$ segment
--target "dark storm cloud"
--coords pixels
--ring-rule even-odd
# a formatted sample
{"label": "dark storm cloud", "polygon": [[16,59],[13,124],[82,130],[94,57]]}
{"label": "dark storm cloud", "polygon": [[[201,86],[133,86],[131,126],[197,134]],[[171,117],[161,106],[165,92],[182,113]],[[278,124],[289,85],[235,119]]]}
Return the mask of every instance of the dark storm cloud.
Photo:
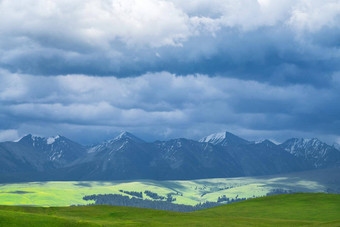
{"label": "dark storm cloud", "polygon": [[95,142],[123,130],[132,131],[145,138],[156,139],[179,137],[198,138],[212,132],[226,129],[251,139],[256,139],[261,136],[279,140],[292,136],[317,136],[330,141],[340,140],[340,108],[337,102],[340,98],[340,2],[332,0],[282,0],[277,1],[259,0],[190,0],[186,1],[168,0],[93,0],[79,1],[52,0],[20,1],[1,0],[0,8],[0,140],[13,139],[29,132],[42,135],[65,134],[81,142]]}
{"label": "dark storm cloud", "polygon": [[[120,77],[135,76],[149,72],[167,71],[178,74],[189,74],[198,73],[270,82],[274,84],[311,84],[315,86],[329,86],[332,73],[340,70],[340,53],[338,44],[329,42],[325,45],[323,40],[314,40],[307,42],[296,40],[295,33],[288,29],[280,27],[266,28],[244,32],[237,29],[226,29],[216,32],[216,36],[207,35],[191,38],[184,42],[182,46],[169,46],[153,48],[123,48],[125,43],[117,42],[110,47],[120,53],[113,57],[104,50],[92,50],[76,51],[72,53],[66,50],[52,49],[31,50],[20,54],[0,65],[12,71],[19,71],[31,74],[46,75],[73,74],[84,74],[108,76],[115,75]],[[340,35],[332,33],[332,29],[319,31],[325,36],[330,36],[340,41]],[[320,33],[312,34],[319,37]]]}
{"label": "dark storm cloud", "polygon": [[[152,139],[171,138],[181,136],[192,138],[198,138],[216,130],[228,129],[243,134],[247,134],[247,130],[252,130],[255,136],[264,131],[273,131],[271,137],[275,139],[282,139],[281,131],[292,131],[296,134],[329,135],[336,139],[339,134],[340,123],[338,119],[340,107],[334,103],[339,100],[340,74],[333,75],[331,88],[319,88],[309,85],[300,85],[278,86],[264,83],[219,77],[211,77],[204,75],[194,75],[178,76],[165,72],[153,74],[147,74],[132,78],[98,77],[83,75],[75,75],[47,77],[18,74],[13,74],[7,71],[1,71],[0,96],[2,110],[1,121],[7,124],[2,124],[3,134],[16,128],[18,136],[33,131],[39,134],[68,134],[79,141],[88,142],[90,135],[95,134],[95,138],[102,138],[109,136],[121,130],[128,130]],[[16,135],[11,131],[11,136]],[[81,133],[84,129],[87,133]]]}

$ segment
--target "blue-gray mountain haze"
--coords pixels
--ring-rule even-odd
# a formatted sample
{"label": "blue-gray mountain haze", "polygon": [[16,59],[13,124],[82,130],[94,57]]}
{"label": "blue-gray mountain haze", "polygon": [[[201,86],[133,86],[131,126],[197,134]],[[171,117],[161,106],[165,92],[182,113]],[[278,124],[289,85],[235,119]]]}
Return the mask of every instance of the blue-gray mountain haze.
{"label": "blue-gray mountain haze", "polygon": [[84,146],[74,142],[60,135],[55,137],[45,138],[29,135],[25,136],[16,142],[0,142],[0,180],[4,182],[50,180],[112,180],[145,179],[165,180],[174,179],[191,179],[221,177],[233,177],[267,175],[302,171],[307,170],[340,167],[340,151],[333,146],[328,145],[317,139],[298,139],[292,138],[281,144],[277,145],[268,140],[257,142],[248,141],[228,132],[224,132],[210,135],[198,141],[182,138],[165,141],[146,142],[127,132],[124,132],[112,139],[93,146]]}

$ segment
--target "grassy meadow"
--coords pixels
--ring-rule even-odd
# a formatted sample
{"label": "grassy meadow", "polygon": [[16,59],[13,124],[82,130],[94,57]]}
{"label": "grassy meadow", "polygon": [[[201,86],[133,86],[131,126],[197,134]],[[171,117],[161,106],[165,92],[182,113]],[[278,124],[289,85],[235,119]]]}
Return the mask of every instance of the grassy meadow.
{"label": "grassy meadow", "polygon": [[293,192],[325,192],[327,187],[315,181],[292,177],[276,176],[274,177],[259,178],[253,177],[227,178],[206,179],[182,181],[154,181],[150,180],[132,181],[115,181],[111,182],[91,181],[61,181],[39,182],[20,183],[0,184],[0,205],[12,205],[41,206],[45,207],[52,206],[59,206],[82,205],[88,204],[90,201],[83,200],[83,196],[95,194],[120,194],[132,197],[119,190],[143,192],[143,199],[153,199],[145,195],[144,191],[148,190],[165,197],[168,193],[172,193],[176,199],[173,203],[190,205],[194,205],[208,201],[212,202],[216,202],[218,197],[225,196],[230,199],[246,199],[265,196],[268,193],[275,189],[289,190]]}
{"label": "grassy meadow", "polygon": [[299,193],[295,194],[288,194],[263,197],[220,206],[208,209],[192,212],[184,213],[138,208],[110,206],[92,206],[70,207],[52,207],[46,208],[42,207],[4,206],[0,206],[0,226],[99,226],[340,226],[340,195],[336,194],[310,193]]}

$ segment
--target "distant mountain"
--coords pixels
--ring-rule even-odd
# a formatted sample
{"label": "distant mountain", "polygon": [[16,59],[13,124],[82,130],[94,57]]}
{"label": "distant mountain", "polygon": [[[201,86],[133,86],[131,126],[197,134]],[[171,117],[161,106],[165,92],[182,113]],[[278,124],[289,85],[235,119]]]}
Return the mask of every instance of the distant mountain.
{"label": "distant mountain", "polygon": [[320,168],[340,165],[340,151],[333,147],[321,141],[316,138],[310,139],[296,138],[292,138],[281,144],[280,147],[297,157],[307,161],[308,163],[312,165],[316,168]]}
{"label": "distant mountain", "polygon": [[241,145],[235,146],[230,146],[225,148],[233,158],[233,159],[237,161],[244,171],[244,176],[248,176],[273,174],[300,171],[305,169],[309,169],[311,167],[303,160],[299,160],[295,157],[281,148],[275,144],[268,140],[264,140],[264,141],[256,143],[249,143]]}
{"label": "distant mountain", "polygon": [[[116,179],[140,179],[144,178],[155,179],[188,179],[200,176],[210,177],[217,173],[216,168],[217,170],[218,160],[209,164],[209,160],[205,160],[204,164],[201,154],[208,150],[213,145],[204,145],[196,141],[184,139],[178,139],[161,142],[147,143],[135,137],[130,136],[126,137],[119,136],[111,140],[105,142],[89,149],[89,154],[84,159],[80,159],[79,164],[69,169],[69,175],[86,172],[86,169],[92,169],[88,175],[81,174],[84,179],[99,179],[103,180]],[[215,170],[213,175],[209,169],[209,165],[212,170]],[[229,168],[229,166],[224,168],[225,170]],[[213,157],[205,156],[210,159]],[[206,167],[202,167],[205,163]]]}
{"label": "distant mountain", "polygon": [[46,170],[64,167],[70,164],[81,156],[86,154],[86,150],[83,146],[72,141],[62,136],[51,137],[47,138],[35,136],[30,134],[25,136],[16,142],[6,142],[0,143],[0,172],[9,172],[32,171],[44,171]]}
{"label": "distant mountain", "polygon": [[110,150],[108,151],[119,150],[124,149],[125,145],[133,143],[145,143],[144,141],[139,138],[128,132],[122,132],[121,134],[114,138],[110,140],[104,142],[98,145],[91,147],[88,151],[89,153],[96,152],[101,152],[104,150]]}
{"label": "distant mountain", "polygon": [[202,142],[211,143],[215,145],[220,145],[224,146],[229,145],[240,145],[249,144],[250,142],[235,135],[229,132],[222,132],[218,133],[212,134],[199,140],[199,142]]}
{"label": "distant mountain", "polygon": [[88,179],[117,179],[144,178],[149,174],[149,170],[146,165],[148,160],[150,159],[149,145],[142,140],[128,132],[124,132],[116,137],[88,149],[88,155],[79,158],[77,164],[68,170],[72,176],[75,172],[80,177]]}
{"label": "distant mountain", "polygon": [[120,136],[89,149],[89,153],[85,158],[81,159],[78,164],[70,168],[67,175],[79,177],[83,180],[87,179],[91,180],[134,179],[141,179],[145,178],[161,180],[170,179],[189,179],[219,177],[248,176],[282,173],[302,170],[307,169],[306,165],[301,165],[294,156],[285,151],[274,144],[275,148],[267,145],[266,141],[260,144],[242,143],[238,146],[224,144],[223,146],[218,144],[204,143],[183,138],[166,141],[159,141],[152,143],[147,143],[135,137],[120,137]]}
{"label": "distant mountain", "polygon": [[[243,175],[243,171],[232,158],[222,147],[217,147],[211,144],[207,144],[198,142],[197,141],[181,138],[167,141],[157,142],[152,145],[155,154],[151,162],[152,167],[157,173],[157,178],[162,179],[178,179],[179,177],[182,179],[194,179],[200,176],[207,178],[217,176],[221,177],[227,175],[232,176]],[[159,169],[162,171],[157,171]]]}
{"label": "distant mountain", "polygon": [[197,141],[182,138],[148,143],[128,132],[124,132],[112,139],[90,147],[85,147],[62,136],[51,137],[47,138],[28,135],[16,142],[8,142],[0,143],[0,181],[65,180],[113,180],[136,179],[154,179],[158,180],[175,179],[187,179],[266,175],[293,172],[312,169],[340,166],[340,151],[316,139],[291,139],[278,146],[267,139],[260,142],[250,142],[228,132],[213,134]]}
{"label": "distant mountain", "polygon": [[334,143],[333,146],[334,148],[340,151],[340,144],[336,143]]}
{"label": "distant mountain", "polygon": [[86,154],[86,149],[81,145],[68,139],[65,137],[58,135],[54,137],[49,137],[47,138],[29,135],[26,135],[16,143],[24,145],[39,153],[39,154],[45,162],[49,162],[53,163],[54,167],[62,167],[71,163],[77,159],[82,155]]}

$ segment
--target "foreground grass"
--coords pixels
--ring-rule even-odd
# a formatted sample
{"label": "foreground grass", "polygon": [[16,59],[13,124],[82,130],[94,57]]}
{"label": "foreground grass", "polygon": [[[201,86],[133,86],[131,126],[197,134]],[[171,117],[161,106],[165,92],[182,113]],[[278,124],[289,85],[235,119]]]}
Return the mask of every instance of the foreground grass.
{"label": "foreground grass", "polygon": [[298,194],[278,195],[253,199],[236,203],[189,213],[182,213],[148,209],[126,207],[104,206],[60,207],[52,207],[48,208],[38,207],[22,207],[0,206],[0,226],[227,226],[250,226],[248,225],[263,226],[340,226],[340,195],[334,194],[311,193],[307,194]]}

